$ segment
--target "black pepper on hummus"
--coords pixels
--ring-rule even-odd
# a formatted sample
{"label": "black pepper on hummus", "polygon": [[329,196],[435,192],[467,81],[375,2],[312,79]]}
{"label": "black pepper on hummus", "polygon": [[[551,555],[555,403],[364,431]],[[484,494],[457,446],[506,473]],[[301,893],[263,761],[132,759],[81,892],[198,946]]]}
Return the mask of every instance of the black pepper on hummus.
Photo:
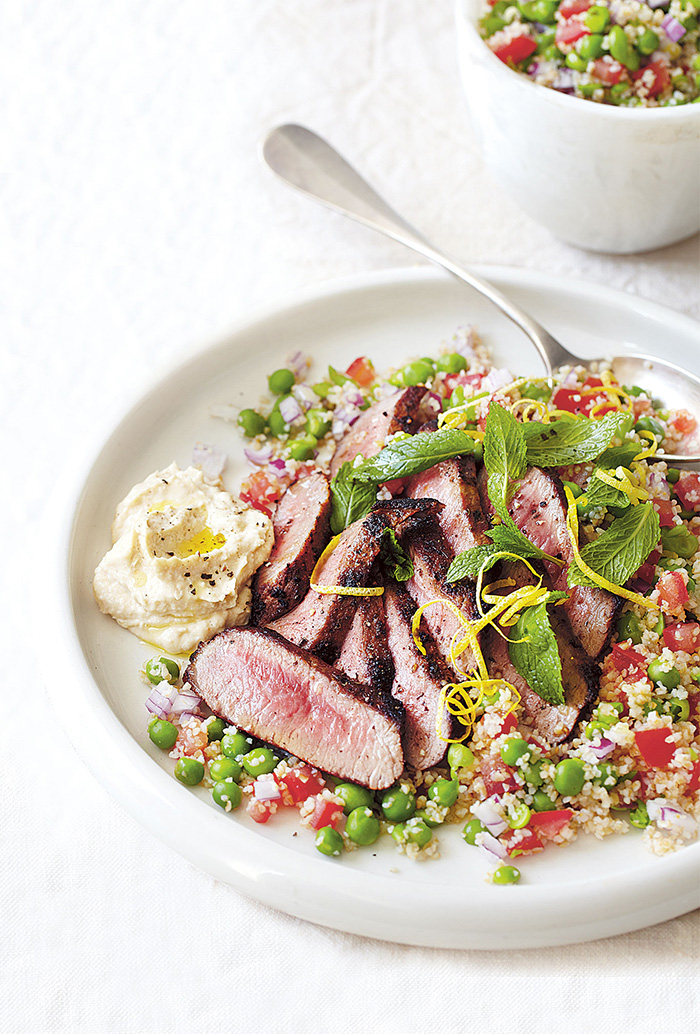
{"label": "black pepper on hummus", "polygon": [[112,528],[113,546],[95,570],[93,590],[100,609],[137,636],[171,653],[187,653],[221,629],[246,623],[250,605],[250,581],[257,568],[268,558],[274,541],[272,522],[267,516],[206,481],[201,471],[193,467],[181,471],[175,463],[154,473],[133,488],[118,506]]}

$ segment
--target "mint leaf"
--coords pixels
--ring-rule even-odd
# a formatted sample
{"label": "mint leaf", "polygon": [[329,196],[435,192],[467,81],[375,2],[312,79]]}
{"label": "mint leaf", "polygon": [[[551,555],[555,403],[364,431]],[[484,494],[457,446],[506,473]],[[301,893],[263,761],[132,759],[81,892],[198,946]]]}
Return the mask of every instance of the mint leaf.
{"label": "mint leaf", "polygon": [[434,432],[412,435],[401,438],[394,438],[374,456],[352,469],[352,477],[354,481],[382,484],[388,481],[422,472],[445,460],[461,455],[474,453],[475,441],[460,429],[440,428]]}
{"label": "mint leaf", "polygon": [[511,661],[518,672],[525,680],[533,691],[547,703],[554,705],[564,705],[565,699],[562,678],[561,662],[556,639],[547,610],[547,604],[566,595],[560,592],[553,592],[542,602],[523,611],[514,628],[513,640],[524,640],[520,642],[513,641],[508,644],[508,650]]}
{"label": "mint leaf", "polygon": [[[631,507],[620,517],[616,518],[607,530],[581,549],[582,560],[598,575],[617,585],[623,585],[636,572],[660,541],[660,527],[658,514],[651,503],[642,503]],[[568,585],[595,585],[573,561],[568,570]]]}
{"label": "mint leaf", "polygon": [[389,576],[398,582],[405,582],[413,576],[414,570],[412,562],[399,542],[394,531],[387,527],[382,534],[380,542],[380,560]]}
{"label": "mint leaf", "polygon": [[603,507],[614,506],[621,508],[626,508],[631,505],[630,497],[624,492],[609,485],[599,478],[594,475],[591,478],[585,493],[585,497],[588,503],[592,506],[599,506]]}
{"label": "mint leaf", "polygon": [[534,544],[530,542],[518,528],[513,529],[510,525],[505,523],[494,527],[485,532],[499,549],[516,553],[523,559],[540,559],[548,556],[545,552]]}
{"label": "mint leaf", "polygon": [[632,442],[627,442],[620,446],[616,446],[606,449],[595,461],[597,466],[614,469],[619,465],[629,467],[634,460],[646,447],[646,443]]}
{"label": "mint leaf", "polygon": [[377,486],[374,482],[365,484],[355,481],[352,476],[353,470],[351,462],[344,462],[331,482],[331,530],[334,535],[338,534],[355,521],[366,515],[370,510],[376,501],[377,493]]}
{"label": "mint leaf", "polygon": [[508,522],[508,503],[517,482],[524,474],[527,467],[526,448],[523,426],[510,411],[492,401],[487,416],[483,446],[484,452],[484,462],[488,475],[488,493],[496,512],[504,521]]}
{"label": "mint leaf", "polygon": [[466,577],[476,578],[481,570],[488,571],[503,557],[504,551],[499,546],[492,544],[485,544],[473,547],[458,554],[452,562],[446,574],[446,581],[449,583],[460,580]]}
{"label": "mint leaf", "polygon": [[630,416],[626,413],[611,412],[598,419],[583,418],[574,420],[561,420],[549,424],[529,423],[523,425],[526,448],[527,462],[531,465],[541,467],[563,466],[574,463],[594,460],[609,446],[612,439],[625,425],[629,425]]}

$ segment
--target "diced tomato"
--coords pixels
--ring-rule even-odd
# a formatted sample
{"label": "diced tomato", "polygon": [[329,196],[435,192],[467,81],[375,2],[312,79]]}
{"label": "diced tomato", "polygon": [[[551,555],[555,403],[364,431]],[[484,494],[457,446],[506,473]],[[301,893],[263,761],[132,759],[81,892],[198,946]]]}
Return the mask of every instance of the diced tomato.
{"label": "diced tomato", "polygon": [[246,806],[247,813],[252,817],[255,822],[262,824],[266,823],[278,810],[279,802],[275,801],[264,801],[258,800],[253,796],[251,796]]}
{"label": "diced tomato", "polygon": [[675,492],[679,499],[684,509],[700,511],[700,473],[682,471],[680,475],[679,479],[675,486]]}
{"label": "diced tomato", "polygon": [[665,91],[671,82],[668,66],[661,60],[650,62],[633,74],[632,78],[636,81],[641,79],[644,87],[644,94],[649,97],[653,97]]}
{"label": "diced tomato", "polygon": [[499,755],[486,755],[482,760],[481,771],[488,796],[510,792],[518,789],[519,785],[515,778],[513,771],[506,766]]}
{"label": "diced tomato", "polygon": [[594,61],[591,73],[592,77],[606,85],[615,85],[620,82],[625,73],[624,66],[619,62],[615,60],[607,60],[604,58],[599,58]]}
{"label": "diced tomato", "polygon": [[567,45],[573,44],[578,40],[590,34],[590,30],[579,18],[573,17],[565,21],[558,23],[555,33],[555,43],[558,47],[562,44]]}
{"label": "diced tomato", "polygon": [[192,756],[198,752],[203,750],[208,744],[208,733],[206,728],[200,720],[196,717],[190,719],[182,725],[178,733],[176,741],[175,748],[179,755],[188,756]]}
{"label": "diced tomato", "polygon": [[658,580],[657,587],[661,601],[672,611],[682,609],[689,599],[686,577],[681,571],[676,570],[672,571],[665,571]]}
{"label": "diced tomato", "polygon": [[369,387],[376,377],[374,366],[369,358],[363,356],[357,358],[350,364],[345,372],[353,380],[362,387]]}
{"label": "diced tomato", "polygon": [[461,370],[460,372],[446,375],[443,382],[443,392],[446,398],[451,397],[452,393],[457,386],[469,386],[477,390],[479,389],[486,374],[480,373],[471,374]]}
{"label": "diced tomato", "polygon": [[612,648],[610,656],[610,664],[619,672],[623,672],[627,671],[631,674],[645,675],[647,664],[645,657],[631,647],[627,647],[619,643],[615,643]]}
{"label": "diced tomato", "polygon": [[557,835],[566,827],[573,815],[573,810],[566,808],[543,812],[533,812],[530,817],[529,824],[539,835],[545,839],[552,839]]}
{"label": "diced tomato", "polygon": [[558,12],[563,18],[568,19],[573,15],[585,12],[592,6],[594,0],[562,0],[559,6]]}
{"label": "diced tomato", "polygon": [[340,823],[343,813],[343,806],[320,796],[317,796],[314,801],[314,808],[313,812],[307,820],[308,825],[312,828],[317,830],[327,826],[332,826],[335,830]]}
{"label": "diced tomato", "polygon": [[513,857],[540,852],[544,849],[544,845],[536,832],[526,826],[519,829],[507,829],[498,839],[506,845],[508,856]]}
{"label": "diced tomato", "polygon": [[594,406],[606,403],[608,399],[604,394],[598,395],[585,395],[587,389],[584,385],[573,388],[559,388],[552,397],[552,403],[558,409],[574,414],[589,417]]}
{"label": "diced tomato", "polygon": [[663,727],[651,728],[653,729],[635,731],[634,735],[637,748],[647,766],[653,768],[667,768],[676,750],[676,745],[673,741],[669,742],[670,729]]}
{"label": "diced tomato", "polygon": [[672,527],[674,524],[674,515],[673,505],[670,499],[652,499],[653,506],[659,516],[660,527]]}
{"label": "diced tomato", "polygon": [[682,651],[692,653],[700,649],[700,624],[694,620],[687,622],[676,622],[667,626],[663,632],[664,645],[675,652]]}
{"label": "diced tomato", "polygon": [[499,735],[513,731],[518,725],[517,719],[513,713],[509,713],[501,718],[501,727]]}
{"label": "diced tomato", "polygon": [[271,516],[273,508],[282,495],[287,486],[285,482],[261,469],[252,473],[242,484],[239,497],[252,507]]}
{"label": "diced tomato", "polygon": [[319,771],[305,764],[301,764],[290,770],[282,777],[277,780],[283,793],[283,797],[292,798],[289,802],[285,799],[285,803],[297,804],[303,802],[309,797],[320,793],[325,787],[325,781]]}
{"label": "diced tomato", "polygon": [[697,429],[697,421],[693,415],[686,410],[680,410],[673,413],[669,420],[669,425],[673,427],[679,434],[686,435],[694,433]]}
{"label": "diced tomato", "polygon": [[497,43],[492,49],[495,56],[505,63],[511,63],[516,64],[531,56],[537,50],[537,44],[534,38],[526,34],[522,34],[509,39],[505,42],[501,44]]}
{"label": "diced tomato", "polygon": [[689,781],[683,793],[692,793],[699,789],[700,789],[700,761],[695,761],[691,769],[691,773]]}
{"label": "diced tomato", "polygon": [[318,470],[317,465],[312,461],[306,461],[299,464],[294,474],[294,480],[295,482],[303,479]]}

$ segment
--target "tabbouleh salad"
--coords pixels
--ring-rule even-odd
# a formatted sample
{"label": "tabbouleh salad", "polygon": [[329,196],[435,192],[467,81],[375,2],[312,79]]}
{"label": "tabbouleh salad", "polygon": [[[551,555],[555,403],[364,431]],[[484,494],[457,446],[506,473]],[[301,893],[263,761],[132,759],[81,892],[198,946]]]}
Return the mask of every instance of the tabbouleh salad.
{"label": "tabbouleh salad", "polygon": [[696,0],[588,0],[525,0],[513,3],[508,0],[489,0],[488,9],[478,22],[481,35],[498,58],[536,83],[574,96],[612,105],[631,107],[658,107],[683,105],[700,101],[699,6]]}
{"label": "tabbouleh salad", "polygon": [[[504,497],[513,491],[508,476],[521,476],[528,443],[551,439],[524,434],[532,424],[554,436],[556,469],[566,491],[568,532],[575,538],[579,583],[603,586],[622,598],[612,639],[600,658],[599,694],[567,739],[553,745],[528,722],[515,687],[483,669],[464,673],[464,682],[446,687],[443,702],[457,718],[458,735],[451,736],[443,762],[424,772],[407,767],[396,784],[380,792],[339,780],[248,735],[212,713],[181,678],[178,664],[170,658],[153,657],[142,673],[151,686],[149,737],[175,761],[175,774],[184,784],[205,786],[225,812],[243,807],[256,822],[274,821],[277,811],[295,807],[322,855],[337,856],[391,835],[399,851],[415,859],[437,858],[442,826],[458,824],[468,850],[481,850],[494,883],[517,883],[519,858],[567,844],[584,832],[599,838],[641,829],[646,846],[660,855],[696,839],[700,817],[700,476],[653,458],[661,443],[668,452],[680,452],[698,433],[694,417],[684,410],[668,411],[637,385],[618,385],[608,368],[563,368],[554,379],[518,379],[507,369],[494,369],[474,329],[458,332],[436,358],[420,357],[381,376],[367,356],[312,382],[307,358],[298,354],[269,378],[269,391],[254,408],[217,415],[236,419],[247,441],[246,456],[255,468],[242,484],[240,498],[270,514],[289,485],[318,468],[326,473],[338,443],[368,405],[411,385],[427,385],[427,398],[441,426],[462,429],[496,486],[499,459],[494,441],[506,442]],[[513,531],[506,546],[479,546],[456,559],[477,578],[483,629],[501,592],[514,604],[510,621],[498,626],[510,644],[543,634],[543,655],[551,650],[549,617],[563,601],[538,580],[523,597],[498,578],[494,560],[521,558],[537,571],[536,556]],[[532,20],[534,6],[552,31],[564,5],[540,0],[515,8],[518,26],[526,16],[529,35],[546,29]],[[628,2],[610,10],[647,12],[657,27],[664,12]],[[561,671],[543,691],[555,703],[563,701]],[[507,526],[506,510],[496,504],[495,528]],[[688,20],[690,7],[674,2],[671,9]],[[583,445],[597,427],[598,446]],[[506,4],[497,3],[492,18],[506,14]],[[599,547],[609,541],[615,545],[614,556]],[[544,625],[529,621],[535,610]]]}

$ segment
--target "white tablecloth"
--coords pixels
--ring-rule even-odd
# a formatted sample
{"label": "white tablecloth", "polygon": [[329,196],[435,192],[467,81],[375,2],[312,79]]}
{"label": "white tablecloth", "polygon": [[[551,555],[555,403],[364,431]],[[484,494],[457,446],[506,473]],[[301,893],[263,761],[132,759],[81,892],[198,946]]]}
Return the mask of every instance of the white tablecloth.
{"label": "white tablecloth", "polygon": [[1,844],[0,1029],[4,1034],[125,1034],[136,1033],[476,1030],[485,1034],[623,1030],[688,1032],[697,1029],[698,914],[675,919],[652,929],[580,946],[516,952],[438,951],[379,943],[322,929],[268,910],[195,869],[144,831],[96,783],[78,759],[45,695],[37,663],[49,614],[42,604],[38,522],[55,479],[103,414],[180,353],[222,335],[251,305],[342,274],[414,263],[411,253],[286,191],[261,165],[256,154],[263,133],[278,122],[299,121],[330,137],[407,216],[462,261],[527,267],[611,285],[699,317],[698,238],[657,253],[621,258],[583,253],[550,238],[488,181],[476,149],[461,95],[450,0],[125,0],[110,4],[71,0],[8,0],[0,15],[3,178],[1,220],[3,495],[3,716],[0,755]]}

